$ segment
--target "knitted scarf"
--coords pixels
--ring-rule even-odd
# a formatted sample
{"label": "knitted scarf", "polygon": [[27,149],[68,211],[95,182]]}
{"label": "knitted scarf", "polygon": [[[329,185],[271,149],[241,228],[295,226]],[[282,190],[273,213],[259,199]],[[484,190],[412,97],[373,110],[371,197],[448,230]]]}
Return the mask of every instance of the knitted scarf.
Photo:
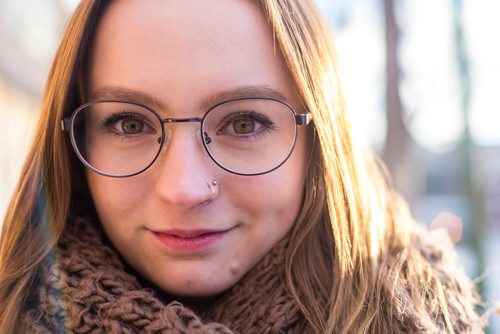
{"label": "knitted scarf", "polygon": [[[47,258],[37,276],[33,291],[23,310],[17,333],[195,333],[199,334],[224,333],[304,333],[306,322],[286,288],[283,263],[288,241],[287,237],[280,242],[238,283],[197,313],[155,289],[127,271],[127,267],[105,237],[101,229],[81,219],[69,224],[60,241],[56,250]],[[473,283],[462,273],[457,271],[450,258],[453,254],[449,240],[436,233],[422,231],[414,234],[412,245],[388,258],[381,266],[380,273],[384,281],[382,286],[391,291],[383,301],[388,305],[381,311],[394,310],[391,314],[381,315],[391,327],[382,332],[416,333],[445,332],[442,310],[433,294],[440,293],[446,300],[452,326],[457,333],[482,333],[486,318],[477,316],[473,307],[479,304]],[[406,286],[408,270],[397,270],[408,263],[415,263],[426,269],[420,271],[420,279],[411,286]],[[412,298],[416,295],[428,296],[417,303]],[[441,282],[440,288],[435,287],[435,282]]]}
{"label": "knitted scarf", "polygon": [[279,243],[238,283],[213,302],[209,308],[197,314],[176,300],[166,300],[153,288],[145,286],[137,277],[126,272],[126,267],[118,255],[105,239],[102,232],[87,221],[80,219],[70,224],[59,242],[57,251],[47,258],[39,273],[37,287],[21,319],[19,329],[21,333],[197,333],[301,333],[304,321],[298,308],[294,303],[285,286],[283,268],[283,261],[287,243],[286,238]]}

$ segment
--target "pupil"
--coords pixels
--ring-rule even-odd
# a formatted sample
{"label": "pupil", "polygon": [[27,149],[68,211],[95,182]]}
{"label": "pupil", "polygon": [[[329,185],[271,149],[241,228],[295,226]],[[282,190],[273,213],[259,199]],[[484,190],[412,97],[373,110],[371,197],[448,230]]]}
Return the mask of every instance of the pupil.
{"label": "pupil", "polygon": [[250,133],[254,130],[255,124],[256,123],[252,120],[238,120],[233,123],[233,128],[236,134],[246,134]]}

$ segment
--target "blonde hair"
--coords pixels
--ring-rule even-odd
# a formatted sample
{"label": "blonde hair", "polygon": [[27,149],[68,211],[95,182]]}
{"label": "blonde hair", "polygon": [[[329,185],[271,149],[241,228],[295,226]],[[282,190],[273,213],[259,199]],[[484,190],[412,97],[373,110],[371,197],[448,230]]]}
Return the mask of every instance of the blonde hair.
{"label": "blonde hair", "polygon": [[[318,333],[340,332],[344,333],[361,332],[379,333],[388,331],[402,302],[396,296],[404,266],[412,262],[410,253],[393,263],[389,255],[403,249],[409,242],[410,233],[405,226],[411,219],[403,202],[390,192],[378,165],[369,155],[358,151],[353,143],[335,68],[335,55],[329,29],[311,0],[259,0],[260,6],[273,32],[276,44],[284,55],[286,64],[304,104],[314,117],[314,142],[311,163],[306,181],[304,203],[291,233],[290,248],[285,262],[288,287],[307,321],[305,332]],[[84,194],[84,201],[91,206],[86,187],[82,170],[59,126],[60,120],[80,103],[84,68],[87,64],[87,55],[93,32],[107,1],[83,0],[72,17],[56,56],[49,76],[34,141],[26,161],[14,196],[8,209],[0,242],[0,328],[9,332],[13,331],[39,265],[57,243],[68,217],[77,214],[75,202],[82,203],[77,194]],[[453,325],[447,314],[445,300],[436,296],[443,310],[447,330],[451,332]],[[404,273],[419,274],[424,270],[416,265]],[[426,307],[416,296],[411,302]],[[406,283],[418,285],[409,274]]]}
{"label": "blonde hair", "polygon": [[[308,172],[305,201],[292,233],[291,250],[286,261],[288,286],[308,323],[306,332],[323,333],[371,333],[421,331],[454,333],[459,328],[473,328],[478,331],[484,324],[473,311],[478,301],[474,286],[466,277],[453,271],[454,264],[449,243],[438,251],[432,245],[421,242],[423,232],[415,225],[407,206],[397,193],[391,191],[383,165],[369,152],[354,144],[336,69],[336,57],[330,30],[312,0],[260,0],[260,4],[272,28],[276,42],[284,56],[286,64],[304,104],[312,115],[315,135],[320,145],[314,147],[313,162]],[[440,260],[440,274],[434,267]],[[463,318],[470,319],[470,324],[464,324]]]}
{"label": "blonde hair", "polygon": [[[273,1],[261,0],[261,5],[265,12],[285,59],[287,66],[305,105],[312,115],[319,146],[314,153],[313,163],[308,174],[305,203],[292,235],[293,250],[289,255],[287,266],[290,287],[315,332],[345,331],[352,332],[354,328],[368,328],[377,312],[376,303],[368,310],[366,301],[373,292],[377,274],[374,270],[381,254],[388,243],[394,243],[389,238],[404,238],[403,231],[397,233],[386,208],[388,188],[374,161],[368,161],[369,155],[357,151],[352,139],[349,120],[346,114],[336,69],[336,57],[329,28],[311,1]],[[328,259],[318,266],[318,261],[310,261],[319,258]],[[368,165],[372,167],[369,175],[367,169]]]}

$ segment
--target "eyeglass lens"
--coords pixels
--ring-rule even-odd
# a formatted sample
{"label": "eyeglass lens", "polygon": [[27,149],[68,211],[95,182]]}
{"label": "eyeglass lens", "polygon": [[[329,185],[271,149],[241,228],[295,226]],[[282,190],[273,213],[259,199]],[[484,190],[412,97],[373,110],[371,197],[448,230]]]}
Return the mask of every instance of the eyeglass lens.
{"label": "eyeglass lens", "polygon": [[[296,127],[294,112],[285,104],[276,100],[262,99],[241,99],[220,104],[213,108],[206,114],[202,123],[201,133],[205,147],[213,160],[221,167],[236,174],[251,175],[265,173],[281,165],[288,157],[295,143]],[[163,135],[163,127],[176,127],[174,123],[163,124],[158,115],[143,106],[125,102],[101,102],[90,104],[78,110],[73,117],[72,134],[73,144],[82,161],[99,173],[110,176],[126,176],[136,174],[149,167],[155,160],[160,152]]]}

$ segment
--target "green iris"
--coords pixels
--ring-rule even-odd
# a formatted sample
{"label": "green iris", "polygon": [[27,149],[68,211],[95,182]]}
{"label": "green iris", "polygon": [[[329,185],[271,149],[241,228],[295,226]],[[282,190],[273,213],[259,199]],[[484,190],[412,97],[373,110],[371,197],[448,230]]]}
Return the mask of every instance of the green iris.
{"label": "green iris", "polygon": [[235,120],[233,123],[233,130],[238,134],[248,134],[253,132],[255,127],[255,122],[254,120],[246,119],[242,119],[240,120]]}
{"label": "green iris", "polygon": [[125,134],[137,134],[142,132],[144,127],[144,125],[142,121],[134,119],[125,119],[127,120],[123,120],[121,125],[122,129]]}

